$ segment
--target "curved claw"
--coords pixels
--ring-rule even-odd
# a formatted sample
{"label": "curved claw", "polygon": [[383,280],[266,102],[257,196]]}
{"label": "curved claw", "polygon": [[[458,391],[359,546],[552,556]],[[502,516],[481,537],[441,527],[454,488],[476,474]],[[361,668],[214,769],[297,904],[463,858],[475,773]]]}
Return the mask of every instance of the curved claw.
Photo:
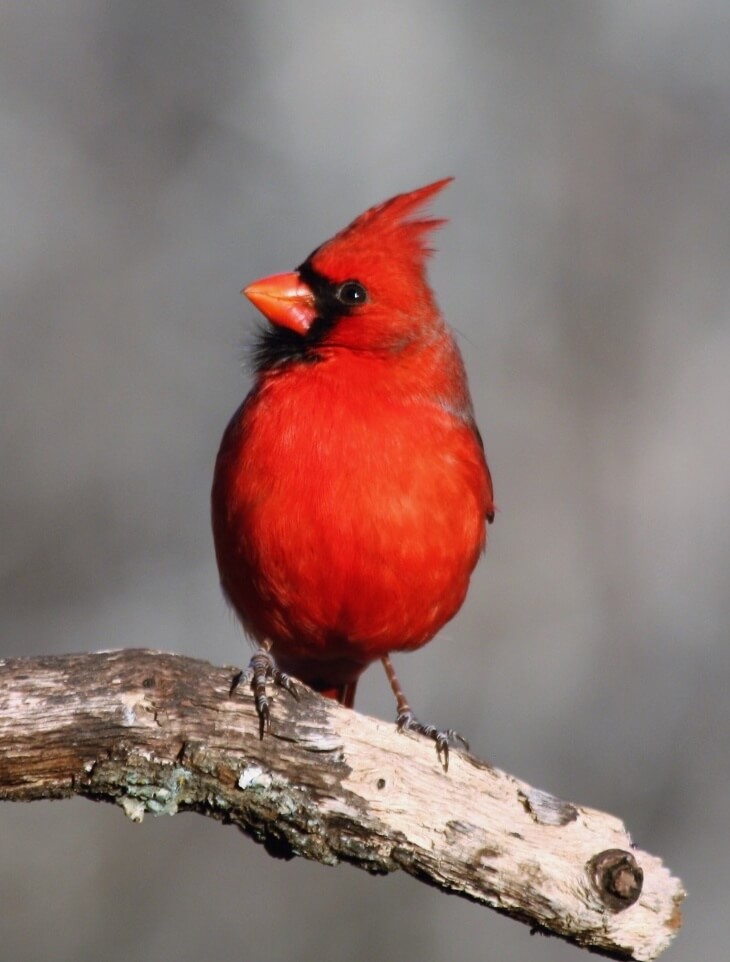
{"label": "curved claw", "polygon": [[229,689],[229,698],[239,686],[243,680],[245,673],[243,669],[238,669],[235,673],[231,681]]}
{"label": "curved claw", "polygon": [[271,677],[276,687],[280,687],[294,697],[295,700],[299,701],[299,692],[291,676],[274,666]]}
{"label": "curved claw", "polygon": [[437,754],[443,766],[445,772],[448,772],[449,752],[449,744],[448,733],[444,731],[434,733]]}
{"label": "curved claw", "polygon": [[399,711],[396,720],[397,731],[413,731],[432,739],[435,743],[437,754],[445,772],[448,772],[449,756],[449,749],[459,743],[468,751],[469,745],[466,739],[460,734],[452,729],[441,730],[432,725],[422,723],[415,717],[411,711]]}
{"label": "curved claw", "polygon": [[448,737],[451,742],[460,742],[464,749],[468,751],[470,747],[468,740],[457,731],[452,729],[448,729],[447,732]]}

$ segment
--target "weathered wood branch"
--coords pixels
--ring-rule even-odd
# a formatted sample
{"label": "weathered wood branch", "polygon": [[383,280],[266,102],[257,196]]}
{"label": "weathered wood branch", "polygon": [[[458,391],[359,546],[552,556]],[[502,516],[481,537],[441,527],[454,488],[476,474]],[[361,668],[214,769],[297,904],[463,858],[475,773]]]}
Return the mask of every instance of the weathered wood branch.
{"label": "weathered wood branch", "polygon": [[0,661],[0,799],[21,801],[77,795],[118,804],[132,820],[189,809],[236,825],[278,857],[299,855],[328,864],[346,861],[375,874],[402,869],[420,880],[487,905],[543,931],[620,959],[652,960],[668,945],[681,923],[682,887],[657,858],[634,847],[623,824],[611,815],[558,800],[465,753],[453,751],[448,774],[438,765],[433,744],[418,736],[397,733],[392,724],[365,717],[302,689],[299,703],[286,694],[275,695],[273,733],[260,741],[252,700],[247,693],[229,694],[233,670],[185,657],[143,649]]}

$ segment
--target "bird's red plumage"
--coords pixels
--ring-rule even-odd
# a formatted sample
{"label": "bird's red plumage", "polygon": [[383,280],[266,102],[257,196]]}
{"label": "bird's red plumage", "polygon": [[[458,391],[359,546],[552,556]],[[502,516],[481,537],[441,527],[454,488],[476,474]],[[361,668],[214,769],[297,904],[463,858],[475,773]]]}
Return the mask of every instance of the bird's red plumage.
{"label": "bird's red plumage", "polygon": [[462,358],[426,284],[424,238],[441,221],[412,219],[413,212],[449,181],[442,181],[371,209],[312,254],[299,273],[336,292],[343,282],[356,280],[367,293],[367,301],[342,310],[314,332],[306,352],[288,341],[292,355],[261,367],[253,388],[225,431],[217,461],[212,496],[213,531],[222,587],[248,632],[259,641],[267,640],[279,666],[317,689],[351,702],[358,676],[369,663],[392,651],[416,649],[431,639],[462,605],[472,571],[485,545],[485,517],[493,512],[491,481],[473,415]]}

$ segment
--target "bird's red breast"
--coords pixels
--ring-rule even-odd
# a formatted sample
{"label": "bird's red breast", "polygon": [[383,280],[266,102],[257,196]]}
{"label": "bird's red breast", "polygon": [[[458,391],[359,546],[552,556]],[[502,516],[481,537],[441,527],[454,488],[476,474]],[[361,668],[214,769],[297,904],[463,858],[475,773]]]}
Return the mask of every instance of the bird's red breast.
{"label": "bird's red breast", "polygon": [[372,661],[391,651],[415,649],[428,641],[456,613],[464,599],[472,571],[485,544],[485,519],[493,513],[491,481],[475,423],[462,358],[426,284],[424,238],[440,221],[411,218],[414,211],[449,181],[442,181],[372,208],[316,251],[294,272],[256,282],[245,291],[271,322],[256,346],[256,383],[225,431],[217,461],[212,496],[213,531],[222,587],[248,632],[259,641],[267,640],[280,667],[316,688],[350,701],[359,674]]}

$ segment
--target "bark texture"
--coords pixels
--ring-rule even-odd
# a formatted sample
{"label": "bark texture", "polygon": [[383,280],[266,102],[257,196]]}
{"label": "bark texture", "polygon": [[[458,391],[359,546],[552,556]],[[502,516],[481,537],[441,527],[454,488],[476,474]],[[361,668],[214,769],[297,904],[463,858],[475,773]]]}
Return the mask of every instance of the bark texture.
{"label": "bark texture", "polygon": [[190,810],[234,824],[278,857],[302,856],[332,865],[345,861],[376,874],[400,869],[440,889],[478,901],[544,932],[617,959],[653,960],[667,947],[681,925],[682,887],[657,858],[636,848],[621,821],[608,814],[563,801],[532,787],[465,752],[452,750],[448,774],[438,764],[433,743],[327,701],[299,685],[300,700],[274,693],[272,733],[261,741],[251,695],[229,689],[236,670],[181,656],[147,650],[118,651],[0,661],[0,799],[18,801],[79,796],[118,804],[132,820]]}

